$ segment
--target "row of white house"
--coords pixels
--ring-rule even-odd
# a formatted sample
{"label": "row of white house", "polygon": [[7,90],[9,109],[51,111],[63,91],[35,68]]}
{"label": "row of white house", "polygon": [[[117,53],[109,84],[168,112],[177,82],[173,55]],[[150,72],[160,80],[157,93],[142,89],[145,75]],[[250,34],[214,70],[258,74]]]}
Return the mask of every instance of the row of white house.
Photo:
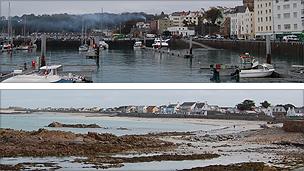
{"label": "row of white house", "polygon": [[210,112],[212,113],[217,112],[215,113],[230,114],[264,114],[271,117],[279,116],[304,116],[304,107],[300,108],[295,108],[289,107],[287,111],[283,105],[270,106],[267,108],[260,107],[256,107],[251,110],[247,111],[241,111],[234,107],[220,107],[216,105],[210,105],[206,102],[185,102],[181,104],[179,103],[157,106],[136,106],[132,105],[113,108],[104,109],[105,112],[128,113],[136,113],[143,114],[147,113],[152,114],[171,114],[194,115],[202,115],[207,116]]}
{"label": "row of white house", "polygon": [[238,38],[251,39],[258,37],[264,37],[267,35],[274,35],[278,38],[288,34],[301,34],[304,30],[304,0],[254,0],[254,8],[252,9],[242,6],[236,7],[234,12],[227,16],[231,18],[230,31],[230,35],[238,37]]}

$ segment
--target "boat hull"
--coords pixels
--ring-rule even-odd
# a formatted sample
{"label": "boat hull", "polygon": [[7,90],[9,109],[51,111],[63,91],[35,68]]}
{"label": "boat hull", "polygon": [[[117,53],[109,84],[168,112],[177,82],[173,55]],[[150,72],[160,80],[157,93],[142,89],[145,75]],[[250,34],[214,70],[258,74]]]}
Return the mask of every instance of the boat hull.
{"label": "boat hull", "polygon": [[272,75],[275,70],[274,69],[268,70],[263,70],[265,69],[259,70],[261,69],[258,69],[254,70],[241,70],[240,75],[241,78],[262,78],[267,77]]}

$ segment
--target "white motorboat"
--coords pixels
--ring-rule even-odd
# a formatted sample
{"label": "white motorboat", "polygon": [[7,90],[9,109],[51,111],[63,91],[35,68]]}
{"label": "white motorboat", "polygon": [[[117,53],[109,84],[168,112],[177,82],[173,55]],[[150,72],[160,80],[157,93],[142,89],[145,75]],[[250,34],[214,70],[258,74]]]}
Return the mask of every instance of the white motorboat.
{"label": "white motorboat", "polygon": [[80,53],[81,52],[85,52],[89,50],[89,46],[87,44],[83,44],[85,45],[81,45],[79,48]]}
{"label": "white motorboat", "polygon": [[243,78],[261,78],[271,76],[275,70],[273,66],[269,64],[259,64],[255,67],[250,69],[241,69],[240,73],[240,77]]}
{"label": "white motorboat", "polygon": [[166,40],[161,40],[160,38],[156,38],[154,41],[154,44],[153,42],[152,47],[156,49],[163,48],[168,48],[169,46],[169,44],[167,43],[169,40],[170,39]]}
{"label": "white motorboat", "polygon": [[99,47],[103,49],[109,49],[109,45],[104,41],[99,41]]}
{"label": "white motorboat", "polygon": [[2,45],[2,47],[1,51],[4,52],[9,52],[13,50],[13,45],[9,43]]}
{"label": "white motorboat", "polygon": [[49,66],[45,66],[40,68],[39,72],[35,72],[31,74],[22,74],[22,73],[9,78],[1,82],[6,83],[52,83],[65,82],[69,82],[69,80],[64,79],[60,76],[59,76],[58,72],[62,67],[62,65],[53,65]]}
{"label": "white motorboat", "polygon": [[143,43],[140,41],[136,41],[133,47],[135,49],[140,49],[144,48]]}

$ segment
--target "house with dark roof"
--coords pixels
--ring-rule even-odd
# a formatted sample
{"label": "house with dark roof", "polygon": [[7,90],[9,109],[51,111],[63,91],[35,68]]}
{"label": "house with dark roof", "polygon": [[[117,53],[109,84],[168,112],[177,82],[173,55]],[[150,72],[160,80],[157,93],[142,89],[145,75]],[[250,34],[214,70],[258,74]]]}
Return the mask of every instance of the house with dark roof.
{"label": "house with dark roof", "polygon": [[207,115],[208,106],[207,102],[203,103],[197,102],[195,105],[194,109],[194,113],[200,115]]}
{"label": "house with dark roof", "polygon": [[179,113],[182,114],[186,114],[188,115],[195,112],[194,108],[195,109],[196,102],[184,102],[184,103],[180,105],[180,108]]}

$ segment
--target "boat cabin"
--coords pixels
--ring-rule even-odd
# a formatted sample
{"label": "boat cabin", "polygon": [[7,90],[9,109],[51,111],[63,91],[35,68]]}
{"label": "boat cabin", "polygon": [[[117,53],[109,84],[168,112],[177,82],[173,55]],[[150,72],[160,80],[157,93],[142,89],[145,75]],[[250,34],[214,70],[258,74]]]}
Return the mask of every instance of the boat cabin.
{"label": "boat cabin", "polygon": [[49,75],[47,76],[54,75],[58,75],[58,72],[62,71],[63,69],[62,65],[52,65],[50,66],[45,66],[41,67],[39,71],[39,75]]}

